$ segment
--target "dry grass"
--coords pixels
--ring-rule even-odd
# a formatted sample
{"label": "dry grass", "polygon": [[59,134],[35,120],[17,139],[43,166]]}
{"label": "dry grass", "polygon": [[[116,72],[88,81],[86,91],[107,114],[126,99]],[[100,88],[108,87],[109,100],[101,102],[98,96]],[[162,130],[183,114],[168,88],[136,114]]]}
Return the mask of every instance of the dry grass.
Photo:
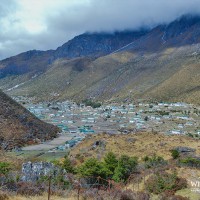
{"label": "dry grass", "polygon": [[[195,152],[198,154],[200,153],[200,146],[199,141],[189,137],[185,136],[179,136],[175,135],[171,136],[160,134],[148,133],[144,132],[142,133],[133,134],[125,135],[113,135],[113,136],[106,134],[93,135],[87,138],[73,149],[72,148],[71,155],[75,157],[78,154],[82,154],[85,158],[92,157],[96,157],[100,155],[104,156],[107,152],[111,151],[119,155],[125,154],[131,156],[136,156],[142,159],[146,155],[151,155],[156,154],[160,156],[164,157],[164,159],[170,159],[171,155],[170,150],[178,146],[184,146],[194,148],[198,151]],[[94,143],[99,140],[103,141],[107,144],[104,150],[102,147],[98,147],[95,149],[91,149]]]}
{"label": "dry grass", "polygon": [[21,170],[21,166],[24,160],[21,158],[17,157],[13,155],[8,155],[5,151],[1,150],[0,151],[0,162],[6,162],[11,163],[11,166],[14,166],[14,170]]}
{"label": "dry grass", "polygon": [[[48,194],[45,194],[41,196],[29,196],[27,197],[18,195],[16,196],[9,196],[9,200],[48,200]],[[74,197],[66,197],[68,198],[64,197],[56,196],[51,196],[51,198],[49,199],[54,200],[67,200],[65,199],[70,200],[74,200],[78,198]]]}
{"label": "dry grass", "polygon": [[200,65],[198,64],[193,64],[193,63],[188,65],[182,66],[182,68],[172,76],[157,87],[152,90],[148,95],[153,96],[160,99],[170,99],[174,101],[180,101],[191,102],[195,104],[199,104],[200,94],[200,73],[199,68],[200,70]]}
{"label": "dry grass", "polygon": [[200,194],[198,193],[193,192],[189,189],[182,189],[184,190],[180,190],[176,192],[176,195],[178,195],[189,198],[191,200],[199,200],[200,198]]}

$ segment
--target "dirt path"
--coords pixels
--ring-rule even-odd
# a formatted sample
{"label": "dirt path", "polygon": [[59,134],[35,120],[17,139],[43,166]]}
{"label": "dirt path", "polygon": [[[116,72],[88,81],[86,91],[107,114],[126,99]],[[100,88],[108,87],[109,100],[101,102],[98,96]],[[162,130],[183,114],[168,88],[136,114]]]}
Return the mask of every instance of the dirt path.
{"label": "dirt path", "polygon": [[23,147],[22,150],[27,151],[42,150],[49,150],[54,148],[65,143],[65,142],[70,140],[74,137],[73,136],[67,135],[61,135],[51,141],[46,142],[41,144],[28,146],[27,147]]}

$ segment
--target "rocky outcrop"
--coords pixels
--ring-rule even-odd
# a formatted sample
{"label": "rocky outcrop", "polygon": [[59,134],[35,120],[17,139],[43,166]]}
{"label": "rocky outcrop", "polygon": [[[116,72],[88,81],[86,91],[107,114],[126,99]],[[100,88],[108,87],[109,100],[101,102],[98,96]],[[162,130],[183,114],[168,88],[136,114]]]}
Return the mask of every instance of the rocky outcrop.
{"label": "rocky outcrop", "polygon": [[22,168],[22,181],[29,182],[34,182],[45,176],[55,176],[62,171],[61,170],[53,164],[48,162],[36,162],[34,163],[30,162],[26,162],[28,163],[23,163]]}

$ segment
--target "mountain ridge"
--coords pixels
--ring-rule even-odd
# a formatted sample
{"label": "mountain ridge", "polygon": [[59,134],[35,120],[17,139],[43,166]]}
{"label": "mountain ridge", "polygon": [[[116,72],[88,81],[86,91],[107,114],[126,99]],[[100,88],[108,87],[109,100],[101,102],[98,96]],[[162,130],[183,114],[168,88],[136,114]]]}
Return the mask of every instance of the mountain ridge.
{"label": "mountain ridge", "polygon": [[51,64],[57,59],[64,58],[68,59],[72,59],[78,57],[89,57],[96,58],[101,56],[106,55],[119,48],[125,45],[143,35],[148,31],[125,31],[113,33],[93,33],[95,34],[88,33],[82,34],[73,38],[55,50],[49,50],[45,51],[33,50],[22,53],[0,61],[0,79],[10,75],[19,75],[24,74],[35,71],[40,72],[44,72],[48,67]]}
{"label": "mountain ridge", "polygon": [[[93,98],[101,100],[117,99],[120,100],[130,98],[144,98],[157,100],[180,101],[184,100],[190,103],[200,103],[197,97],[200,96],[198,89],[200,84],[198,80],[199,69],[200,39],[200,17],[188,15],[180,18],[168,24],[161,24],[152,29],[147,31],[141,30],[138,32],[118,32],[114,34],[100,33],[89,33],[78,36],[63,45],[55,51],[41,52],[29,52],[30,55],[19,55],[23,58],[15,64],[21,63],[22,67],[25,62],[29,65],[29,71],[22,72],[21,74],[10,74],[0,78],[0,85],[3,90],[12,95],[24,95],[35,96],[43,100],[47,98],[60,99],[60,100],[68,98],[82,100],[86,98]],[[192,72],[188,72],[187,80],[193,83],[188,85],[184,82],[177,87],[175,84],[177,78],[185,74],[183,70],[185,66],[190,67],[195,70],[196,75],[192,80]],[[7,68],[3,64],[9,60],[0,62],[0,73]],[[176,87],[176,93],[172,90]],[[172,78],[176,74],[176,79]],[[14,68],[17,70],[20,66]],[[169,85],[170,79],[172,83]],[[56,93],[56,96],[51,95]]]}

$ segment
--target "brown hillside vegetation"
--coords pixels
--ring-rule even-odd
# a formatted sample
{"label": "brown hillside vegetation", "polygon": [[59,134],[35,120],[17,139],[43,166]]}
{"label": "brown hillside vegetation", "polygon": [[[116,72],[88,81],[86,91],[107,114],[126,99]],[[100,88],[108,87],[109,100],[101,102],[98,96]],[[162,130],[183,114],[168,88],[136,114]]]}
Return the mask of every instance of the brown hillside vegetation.
{"label": "brown hillside vegetation", "polygon": [[200,64],[199,63],[195,64],[190,64],[182,67],[181,69],[168,79],[156,87],[151,91],[147,94],[152,97],[154,96],[158,99],[163,99],[169,100],[171,99],[175,101],[177,100],[182,101],[192,102],[196,104],[200,103],[199,102],[200,96],[200,74],[199,72],[200,68]]}
{"label": "brown hillside vegetation", "polygon": [[[91,135],[85,138],[84,141],[77,145],[76,148],[72,149],[71,154],[74,158],[82,154],[85,159],[89,157],[98,157],[96,158],[102,157],[108,152],[112,151],[114,153],[118,155],[123,155],[136,156],[141,159],[145,156],[151,156],[155,154],[161,156],[165,159],[171,159],[171,154],[170,150],[178,146],[183,146],[190,147],[196,149],[197,156],[200,152],[200,146],[199,141],[194,139],[187,136],[183,136],[173,135],[170,136],[162,134],[156,133],[152,133],[142,132],[140,133],[124,135],[123,134],[117,135],[102,134],[96,135]],[[98,140],[99,144],[95,147],[93,146]]]}
{"label": "brown hillside vegetation", "polygon": [[[24,95],[24,91],[29,95],[43,99],[56,98],[50,95],[54,93],[60,94],[57,98],[62,99],[68,99],[81,100],[92,97],[99,100],[108,100],[112,99],[120,101],[126,99],[134,99],[141,98],[168,101],[185,101],[191,103],[199,104],[199,91],[200,81],[199,77],[200,71],[199,64],[200,54],[192,54],[198,50],[198,45],[192,47],[188,46],[177,48],[170,48],[156,54],[150,53],[142,55],[132,52],[120,52],[99,58],[95,60],[84,58],[78,58],[70,60],[62,59],[55,61],[45,73],[29,81],[26,81],[26,77],[21,77],[25,82],[24,84],[8,92],[12,95]],[[0,84],[7,88],[11,88],[15,85],[10,85],[10,79],[1,79]]]}
{"label": "brown hillside vegetation", "polygon": [[45,140],[50,139],[56,137],[57,133],[59,130],[58,128],[52,125],[45,123],[38,119],[23,107],[14,101],[9,97],[2,92],[0,90],[0,137],[1,147],[4,149],[10,149],[14,147],[15,146],[22,146],[26,144],[29,144],[37,142],[39,140]]}

